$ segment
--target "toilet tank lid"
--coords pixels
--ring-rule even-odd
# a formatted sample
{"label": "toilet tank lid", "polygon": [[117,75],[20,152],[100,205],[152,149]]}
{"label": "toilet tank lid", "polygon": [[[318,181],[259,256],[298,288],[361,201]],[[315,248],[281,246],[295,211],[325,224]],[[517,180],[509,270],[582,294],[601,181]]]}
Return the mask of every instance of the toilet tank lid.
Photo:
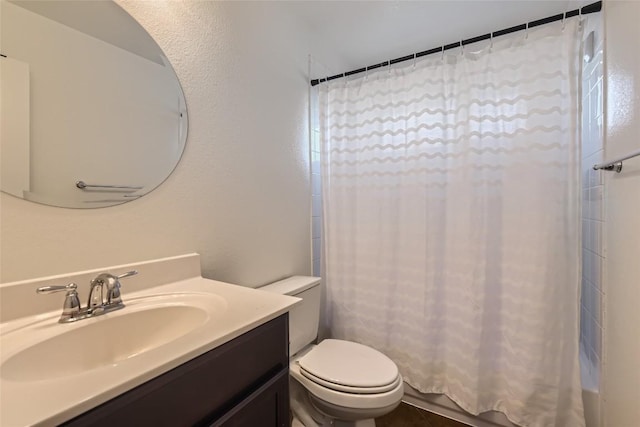
{"label": "toilet tank lid", "polygon": [[308,289],[320,284],[321,279],[320,277],[306,276],[293,276],[264,286],[259,289],[284,295],[296,295]]}

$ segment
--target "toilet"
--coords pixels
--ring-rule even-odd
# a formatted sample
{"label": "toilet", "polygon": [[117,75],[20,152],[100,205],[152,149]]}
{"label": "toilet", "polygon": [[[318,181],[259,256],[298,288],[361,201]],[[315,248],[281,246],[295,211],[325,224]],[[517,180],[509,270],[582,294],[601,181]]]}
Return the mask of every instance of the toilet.
{"label": "toilet", "polygon": [[395,363],[382,353],[370,347],[350,341],[326,339],[316,345],[320,313],[321,279],[317,277],[295,276],[261,287],[266,291],[302,298],[302,302],[295,306],[289,313],[290,355],[290,389],[293,426],[315,427],[325,425],[366,427],[375,425],[374,418],[384,415],[398,406],[404,394],[403,381]]}

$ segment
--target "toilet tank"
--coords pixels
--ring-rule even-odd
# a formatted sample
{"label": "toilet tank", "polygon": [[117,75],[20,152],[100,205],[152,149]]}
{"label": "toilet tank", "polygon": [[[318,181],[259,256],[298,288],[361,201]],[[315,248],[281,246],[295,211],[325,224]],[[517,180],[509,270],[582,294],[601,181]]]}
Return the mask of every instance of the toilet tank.
{"label": "toilet tank", "polygon": [[302,299],[301,303],[297,304],[289,311],[289,317],[290,355],[294,355],[307,345],[315,341],[318,331],[320,312],[320,302],[321,298],[320,285],[321,280],[319,277],[301,276],[295,276],[263,286],[259,289],[280,294],[294,296]]}

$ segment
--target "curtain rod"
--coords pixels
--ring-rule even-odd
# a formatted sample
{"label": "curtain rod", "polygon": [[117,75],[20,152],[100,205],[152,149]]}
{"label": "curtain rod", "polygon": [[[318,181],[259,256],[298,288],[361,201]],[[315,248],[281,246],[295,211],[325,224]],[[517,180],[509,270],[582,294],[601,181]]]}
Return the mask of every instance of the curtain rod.
{"label": "curtain rod", "polygon": [[515,32],[566,19],[574,16],[600,12],[602,8],[602,0],[580,8],[560,14],[522,24],[501,30],[464,40],[405,56],[380,63],[335,75],[320,79],[311,79],[311,86],[315,86],[323,82],[345,77],[374,69],[379,68],[414,59],[436,53],[441,53],[447,50],[455,48]]}

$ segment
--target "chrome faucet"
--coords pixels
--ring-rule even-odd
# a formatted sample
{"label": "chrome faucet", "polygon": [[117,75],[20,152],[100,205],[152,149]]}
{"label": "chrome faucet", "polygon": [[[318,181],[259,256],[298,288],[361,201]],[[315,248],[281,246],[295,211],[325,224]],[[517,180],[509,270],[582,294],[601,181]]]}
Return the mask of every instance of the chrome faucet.
{"label": "chrome faucet", "polygon": [[121,275],[117,276],[107,273],[102,273],[95,278],[90,283],[90,291],[86,308],[81,307],[77,290],[77,286],[74,282],[64,286],[47,286],[36,289],[36,293],[45,294],[62,291],[67,291],[63,307],[63,311],[59,321],[61,323],[68,323],[87,318],[96,316],[125,307],[121,299],[119,279],[125,278],[138,274],[134,269]]}

